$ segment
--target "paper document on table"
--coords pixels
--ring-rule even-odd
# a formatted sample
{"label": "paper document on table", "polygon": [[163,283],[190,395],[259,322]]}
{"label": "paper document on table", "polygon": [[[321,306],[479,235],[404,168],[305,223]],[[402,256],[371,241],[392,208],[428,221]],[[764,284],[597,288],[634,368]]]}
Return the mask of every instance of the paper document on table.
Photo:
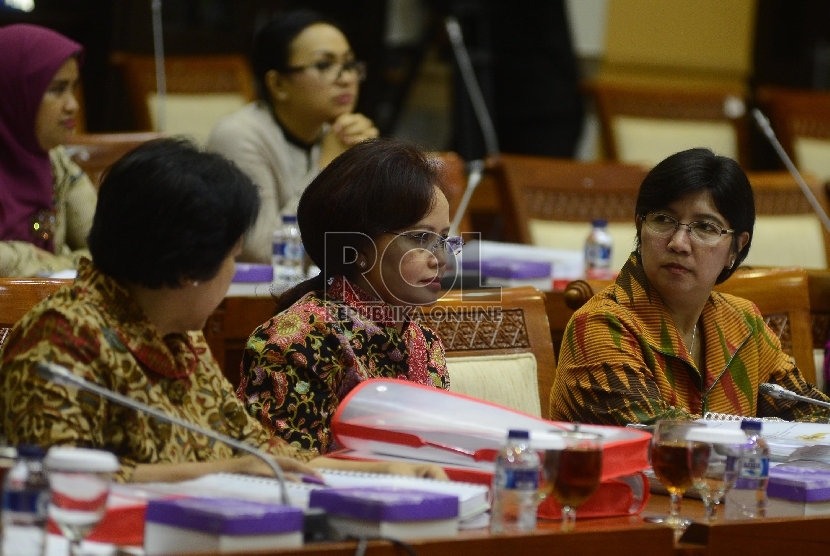
{"label": "paper document on table", "polygon": [[[775,461],[784,461],[795,450],[802,447],[823,444],[830,444],[830,424],[802,422],[776,421],[765,421],[762,426],[762,435],[769,445],[770,451],[770,460]],[[710,427],[740,429],[740,420],[728,421],[702,420],[698,420]]]}

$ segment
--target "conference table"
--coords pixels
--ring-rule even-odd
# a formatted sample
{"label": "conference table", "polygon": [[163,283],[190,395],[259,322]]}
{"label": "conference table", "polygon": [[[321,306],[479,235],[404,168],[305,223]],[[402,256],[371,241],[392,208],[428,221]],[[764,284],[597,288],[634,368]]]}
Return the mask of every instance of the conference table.
{"label": "conference table", "polygon": [[[827,551],[830,547],[830,516],[809,518],[769,519],[746,521],[720,521],[709,526],[697,521],[691,524],[679,542],[675,544],[672,530],[665,526],[646,522],[642,517],[667,515],[669,507],[668,496],[653,494],[642,516],[589,519],[579,519],[573,532],[561,533],[559,521],[540,520],[536,532],[492,535],[485,529],[461,531],[457,537],[414,540],[407,542],[419,556],[514,555],[576,556],[581,555],[648,556],[666,555],[681,556],[795,554],[799,551]],[[356,541],[311,543],[299,549],[274,550],[268,553],[284,555],[344,556],[355,554]],[[368,542],[367,556],[401,556],[407,552],[387,541],[377,540]],[[703,515],[703,506],[699,500],[692,499],[683,501],[682,516],[700,520]]]}

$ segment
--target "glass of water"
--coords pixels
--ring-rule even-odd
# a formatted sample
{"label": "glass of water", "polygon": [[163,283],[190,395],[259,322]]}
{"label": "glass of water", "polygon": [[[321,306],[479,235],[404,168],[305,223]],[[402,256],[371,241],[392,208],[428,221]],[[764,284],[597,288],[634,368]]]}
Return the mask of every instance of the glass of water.
{"label": "glass of water", "polygon": [[113,473],[119,469],[118,459],[112,454],[104,451],[70,447],[53,447],[48,452],[44,463],[49,479],[51,498],[47,513],[70,543],[70,556],[78,556],[82,539],[98,524],[104,515]]}

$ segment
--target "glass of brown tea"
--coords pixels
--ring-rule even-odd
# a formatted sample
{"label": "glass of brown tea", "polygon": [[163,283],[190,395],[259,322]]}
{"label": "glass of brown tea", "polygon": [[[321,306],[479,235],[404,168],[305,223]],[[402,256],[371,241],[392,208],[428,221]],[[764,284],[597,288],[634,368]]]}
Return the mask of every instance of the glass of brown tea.
{"label": "glass of brown tea", "polygon": [[705,472],[707,468],[711,447],[708,443],[693,440],[694,435],[690,438],[690,432],[706,425],[690,421],[668,420],[657,421],[652,441],[650,456],[653,472],[670,494],[670,514],[664,522],[674,528],[676,539],[681,535],[686,523],[680,516],[682,496]]}
{"label": "glass of brown tea", "polygon": [[593,433],[577,431],[565,431],[560,434],[566,446],[560,450],[548,450],[544,451],[543,474],[540,493],[543,497],[550,495],[562,506],[562,516],[561,531],[571,531],[575,528],[576,509],[599,489],[602,469],[602,456],[601,435]]}

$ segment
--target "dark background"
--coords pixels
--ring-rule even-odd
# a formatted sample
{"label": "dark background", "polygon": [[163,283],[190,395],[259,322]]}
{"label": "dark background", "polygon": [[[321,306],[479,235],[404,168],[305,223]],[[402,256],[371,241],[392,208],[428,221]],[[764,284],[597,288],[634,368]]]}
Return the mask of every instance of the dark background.
{"label": "dark background", "polygon": [[[370,77],[364,85],[358,110],[373,118],[383,134],[390,134],[395,125],[408,89],[427,48],[437,44],[445,59],[452,59],[442,25],[442,17],[449,13],[458,15],[487,100],[496,119],[498,86],[512,77],[498,66],[498,54],[513,41],[502,23],[512,14],[497,2],[476,2],[469,0],[433,0],[428,4],[433,15],[420,43],[392,50],[383,44],[386,0],[309,0],[297,3],[280,0],[163,0],[165,53],[169,55],[205,53],[249,53],[255,29],[280,9],[301,5],[320,10],[341,24],[358,57],[367,60]],[[16,22],[38,23],[61,32],[86,46],[87,56],[82,72],[88,132],[133,130],[123,83],[109,61],[112,51],[152,53],[151,0],[36,0],[36,9],[28,14],[0,8],[0,25]],[[751,86],[771,84],[820,89],[830,89],[830,3],[825,0],[758,0],[754,68]],[[456,87],[454,118],[455,137],[453,147],[468,159],[476,157],[477,144],[471,117],[465,94]],[[517,9],[549,17],[545,4],[516,2]],[[755,167],[776,166],[764,153],[763,140],[758,145]],[[526,38],[543,32],[529,28]],[[497,25],[490,20],[496,13]]]}

